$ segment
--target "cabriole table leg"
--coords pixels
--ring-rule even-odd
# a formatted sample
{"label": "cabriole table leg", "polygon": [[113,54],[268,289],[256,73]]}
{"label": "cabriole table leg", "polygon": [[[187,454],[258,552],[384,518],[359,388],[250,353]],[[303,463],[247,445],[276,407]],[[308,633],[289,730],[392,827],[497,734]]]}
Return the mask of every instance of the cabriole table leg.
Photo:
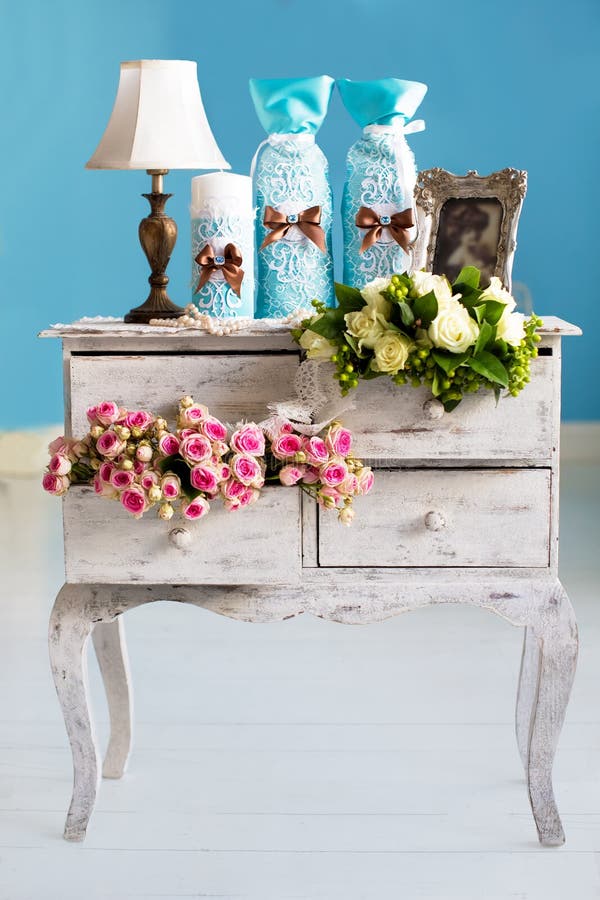
{"label": "cabriole table leg", "polygon": [[103,764],[102,775],[106,778],[121,778],[125,770],[131,749],[133,726],[133,700],[123,619],[121,615],[113,621],[97,623],[92,633],[92,638],[106,694],[110,719],[110,737]]}
{"label": "cabriole table leg", "polygon": [[58,594],[51,614],[49,628],[49,647],[51,668],[72,751],[74,773],[72,798],[65,825],[64,836],[66,840],[79,841],[84,839],[88,822],[94,806],[99,782],[99,755],[90,712],[86,647],[94,623],[86,610],[91,588],[86,586],[65,585]]}

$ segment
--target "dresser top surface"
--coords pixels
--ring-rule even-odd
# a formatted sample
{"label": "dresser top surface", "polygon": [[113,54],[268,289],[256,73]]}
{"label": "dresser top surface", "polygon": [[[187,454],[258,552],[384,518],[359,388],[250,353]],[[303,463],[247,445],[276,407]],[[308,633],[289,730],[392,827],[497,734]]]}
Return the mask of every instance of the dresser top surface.
{"label": "dresser top surface", "polygon": [[[173,348],[184,339],[187,345],[192,341],[199,349],[228,348],[232,350],[252,348],[258,350],[299,350],[291,336],[288,326],[261,328],[260,320],[256,320],[256,327],[251,327],[229,335],[215,335],[193,328],[130,324],[121,319],[109,317],[84,318],[69,324],[57,323],[39,333],[40,338],[86,339],[117,339],[122,340],[133,339],[137,344],[146,342],[150,343],[159,339],[165,343],[165,349]],[[539,332],[544,335],[556,335],[563,336],[578,335],[582,333],[579,327],[554,316],[545,316]]]}

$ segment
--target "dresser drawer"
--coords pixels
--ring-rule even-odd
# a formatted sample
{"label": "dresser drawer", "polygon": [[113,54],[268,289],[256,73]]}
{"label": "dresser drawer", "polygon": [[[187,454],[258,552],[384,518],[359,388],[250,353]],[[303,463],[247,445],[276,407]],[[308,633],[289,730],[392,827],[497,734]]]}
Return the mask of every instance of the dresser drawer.
{"label": "dresser drawer", "polygon": [[356,517],[351,528],[341,533],[335,516],[319,511],[318,563],[324,567],[547,567],[549,563],[549,536],[551,472],[545,469],[502,469],[472,470],[448,469],[444,470],[405,470],[376,472],[375,486],[370,494],[356,500]]}
{"label": "dresser drawer", "polygon": [[[503,397],[497,405],[492,392],[486,391],[468,395],[454,411],[433,419],[428,413],[432,410],[430,392],[427,388],[397,387],[387,377],[364,382],[352,393],[356,408],[343,414],[344,423],[355,435],[354,447],[357,455],[368,459],[386,461],[454,460],[477,461],[497,460],[548,463],[552,457],[554,436],[552,419],[554,378],[559,376],[554,365],[559,361],[552,356],[541,356],[532,362],[531,382],[517,398]],[[434,404],[433,412],[439,412],[439,405]]]}
{"label": "dresser drawer", "polygon": [[162,416],[172,423],[180,397],[190,394],[198,402],[207,405],[212,414],[233,425],[241,419],[259,421],[268,416],[267,403],[294,396],[293,384],[299,357],[292,353],[268,354],[152,354],[140,356],[116,355],[74,355],[70,360],[71,409],[67,424],[76,437],[87,431],[86,409],[100,400],[113,400],[131,409],[142,408]]}
{"label": "dresser drawer", "polygon": [[[301,495],[299,490],[266,486],[258,502],[248,509],[230,513],[216,502],[206,519],[193,523],[176,514],[169,523],[162,522],[151,509],[141,520],[135,520],[116,502],[97,497],[91,487],[72,487],[63,500],[66,578],[68,582],[168,584],[281,584],[297,581],[300,574],[300,513]],[[172,528],[185,528],[191,535],[188,549],[178,549],[168,537]]]}

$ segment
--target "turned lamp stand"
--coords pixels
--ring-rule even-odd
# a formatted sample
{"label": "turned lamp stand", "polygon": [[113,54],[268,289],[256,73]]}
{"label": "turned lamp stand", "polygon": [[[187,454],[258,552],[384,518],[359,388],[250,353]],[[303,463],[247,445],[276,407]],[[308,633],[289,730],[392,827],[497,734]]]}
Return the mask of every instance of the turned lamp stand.
{"label": "turned lamp stand", "polygon": [[153,318],[171,319],[183,315],[184,309],[174,304],[167,294],[168,277],[165,273],[177,239],[177,226],[175,221],[165,213],[164,208],[172,194],[163,193],[163,176],[168,173],[167,169],[146,170],[152,178],[152,193],[142,195],[150,202],[151,213],[139,223],[139,240],[151,268],[151,274],[148,280],[150,284],[150,292],[145,302],[125,315],[125,323],[147,324]]}

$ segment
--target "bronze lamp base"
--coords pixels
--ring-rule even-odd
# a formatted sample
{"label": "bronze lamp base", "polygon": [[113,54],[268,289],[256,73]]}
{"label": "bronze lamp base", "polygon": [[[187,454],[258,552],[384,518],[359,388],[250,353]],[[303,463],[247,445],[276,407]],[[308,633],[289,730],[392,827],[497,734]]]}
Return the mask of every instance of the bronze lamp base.
{"label": "bronze lamp base", "polygon": [[168,296],[166,288],[170,278],[165,274],[177,237],[177,226],[174,220],[164,212],[165,203],[173,195],[162,193],[163,177],[169,170],[147,170],[152,177],[152,193],[142,195],[147,198],[151,207],[151,213],[139,223],[139,239],[152,271],[148,280],[150,284],[150,292],[145,302],[132,310],[123,319],[128,323],[147,324],[152,318],[169,319],[176,318],[184,314],[185,310],[172,302]]}

